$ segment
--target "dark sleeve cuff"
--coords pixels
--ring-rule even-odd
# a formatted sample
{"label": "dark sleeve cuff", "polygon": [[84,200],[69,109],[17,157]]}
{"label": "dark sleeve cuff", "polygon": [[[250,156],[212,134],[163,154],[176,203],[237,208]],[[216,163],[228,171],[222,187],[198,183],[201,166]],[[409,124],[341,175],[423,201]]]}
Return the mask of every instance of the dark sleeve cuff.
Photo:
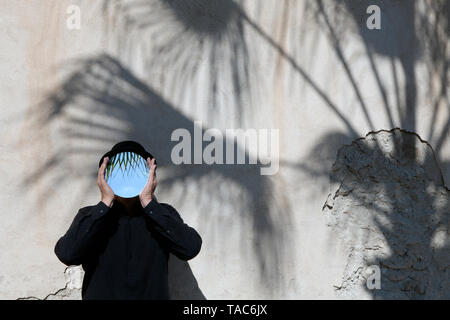
{"label": "dark sleeve cuff", "polygon": [[101,201],[99,201],[99,203],[95,206],[92,208],[90,213],[95,220],[99,219],[105,215],[111,208]]}

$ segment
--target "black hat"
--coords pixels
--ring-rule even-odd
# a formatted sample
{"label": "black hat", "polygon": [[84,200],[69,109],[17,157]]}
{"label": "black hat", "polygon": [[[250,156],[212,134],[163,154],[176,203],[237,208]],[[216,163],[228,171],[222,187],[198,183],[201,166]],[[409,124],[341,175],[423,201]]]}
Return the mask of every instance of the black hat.
{"label": "black hat", "polygon": [[133,152],[140,155],[146,160],[149,156],[151,160],[152,159],[154,158],[153,155],[146,151],[144,147],[140,144],[134,141],[123,141],[114,145],[111,150],[104,154],[101,158],[99,162],[99,167],[100,167],[105,157],[109,157],[110,159],[117,154],[121,153],[122,152]]}

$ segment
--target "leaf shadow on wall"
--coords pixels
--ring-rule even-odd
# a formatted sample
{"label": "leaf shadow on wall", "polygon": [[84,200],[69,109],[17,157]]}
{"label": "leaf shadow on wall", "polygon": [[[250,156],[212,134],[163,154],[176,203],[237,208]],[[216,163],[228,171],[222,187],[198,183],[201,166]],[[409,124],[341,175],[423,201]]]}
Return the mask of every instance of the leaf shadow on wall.
{"label": "leaf shadow on wall", "polygon": [[[280,295],[280,284],[287,268],[286,261],[291,249],[288,239],[291,230],[289,202],[283,193],[278,193],[271,178],[260,174],[261,165],[172,165],[170,152],[175,143],[170,141],[171,132],[179,128],[186,128],[193,136],[194,122],[179,111],[180,107],[165,100],[159,91],[149,84],[156,76],[175,101],[186,99],[186,93],[192,93],[188,85],[193,83],[208,93],[210,107],[207,111],[213,115],[220,95],[230,97],[241,119],[243,108],[251,108],[251,83],[248,68],[250,64],[243,27],[244,19],[238,2],[227,0],[204,0],[170,1],[153,0],[149,1],[104,1],[104,14],[113,21],[109,35],[117,45],[117,58],[105,53],[91,58],[67,62],[65,67],[74,69],[61,85],[48,94],[47,99],[34,109],[36,127],[44,125],[63,133],[65,142],[58,145],[43,165],[26,177],[24,187],[32,188],[43,184],[42,190],[63,186],[67,181],[67,175],[75,176],[77,180],[85,177],[85,189],[90,188],[96,176],[96,168],[83,166],[88,156],[99,155],[116,142],[125,139],[137,140],[154,153],[161,168],[170,168],[169,173],[160,183],[160,189],[169,189],[170,185],[198,180],[199,192],[195,195],[197,202],[205,198],[205,194],[211,195],[211,190],[222,190],[213,194],[219,204],[236,200],[236,196],[228,197],[224,182],[229,182],[236,186],[238,203],[243,204],[242,212],[236,213],[237,219],[232,224],[241,226],[240,236],[242,241],[252,243],[241,247],[240,257],[256,256],[259,281],[274,298]],[[144,76],[139,78],[125,65],[136,61],[132,53],[139,52]],[[205,83],[195,82],[200,67],[206,58],[209,69],[209,81]],[[146,39],[157,46],[156,53],[134,45],[144,43]],[[235,151],[235,162],[238,153],[244,153],[248,164],[249,152],[232,140]],[[44,191],[39,196],[41,204],[45,205],[48,194]],[[254,239],[248,240],[248,231],[254,232]],[[178,264],[175,269],[188,270]],[[206,217],[203,222],[206,226],[210,221]],[[202,297],[197,292],[191,296]],[[205,187],[205,179],[211,182]]]}
{"label": "leaf shadow on wall", "polygon": [[[106,54],[94,58],[75,61],[70,65],[76,69],[58,89],[48,95],[48,99],[35,109],[35,126],[58,125],[63,140],[67,142],[60,146],[43,165],[26,177],[23,183],[25,188],[33,188],[38,182],[47,181],[53,190],[67,183],[67,176],[87,177],[86,189],[91,187],[97,176],[97,166],[88,163],[98,163],[99,156],[119,140],[130,139],[138,141],[158,159],[160,170],[169,169],[166,176],[159,180],[160,189],[169,188],[174,184],[196,181],[198,190],[195,195],[199,201],[207,197],[221,203],[230,202],[228,192],[211,192],[211,190],[224,190],[224,183],[236,185],[243,192],[237,198],[243,207],[242,212],[236,212],[232,226],[241,226],[242,252],[235,252],[243,257],[255,255],[258,267],[260,281],[275,293],[284,269],[284,254],[289,253],[289,244],[286,240],[290,230],[289,205],[283,195],[278,196],[274,189],[270,178],[260,174],[261,164],[248,164],[249,155],[233,138],[225,137],[235,150],[235,164],[239,153],[245,154],[246,164],[202,165],[172,165],[171,152],[177,141],[171,141],[171,134],[175,129],[184,128],[194,137],[194,123],[136,77],[117,60]],[[177,297],[201,298],[203,296],[188,264],[173,260],[171,267],[178,279],[171,279],[172,288],[177,287],[173,295]],[[247,232],[244,227],[248,221],[254,236],[250,244],[252,252],[247,252]],[[205,229],[212,228],[207,224],[215,224],[207,215],[202,221]],[[212,177],[212,182],[206,185],[203,179]],[[183,201],[187,195],[181,195],[179,201]],[[206,129],[202,127],[201,132],[202,137]],[[193,139],[190,150],[194,150]],[[88,157],[92,157],[92,162],[87,161]],[[208,143],[203,141],[203,149]],[[192,288],[190,292],[185,288]]]}
{"label": "leaf shadow on wall", "polygon": [[[418,1],[359,1],[335,0],[336,6],[325,6],[325,2],[319,0],[315,8],[318,20],[326,31],[339,62],[369,126],[372,130],[366,137],[357,139],[350,117],[344,119],[349,132],[329,132],[322,137],[312,151],[309,161],[295,166],[319,179],[330,180],[333,187],[328,199],[323,208],[333,229],[333,239],[338,236],[349,249],[348,261],[340,284],[336,288],[336,292],[347,298],[358,298],[356,286],[360,285],[375,299],[436,299],[448,298],[449,237],[449,192],[445,185],[450,173],[450,163],[442,159],[449,134],[450,116],[443,123],[442,130],[438,133],[436,123],[443,108],[450,109],[448,89],[449,67],[450,2],[446,1],[423,1],[423,12],[418,9]],[[384,114],[391,126],[390,131],[379,130],[372,117],[361,87],[354,75],[354,68],[344,53],[346,40],[355,31],[344,21],[352,21],[356,29],[356,34],[361,40],[377,85],[376,89],[383,102]],[[425,65],[429,74],[430,119],[427,138],[429,144],[414,133],[418,127],[417,93],[419,84],[415,74],[419,62]],[[382,12],[383,30],[371,31],[366,28],[366,8],[372,4],[380,5]],[[363,273],[370,264],[381,267],[381,290],[369,290],[364,282],[368,275]],[[376,56],[387,58],[391,65],[391,73],[381,73]],[[395,86],[388,85],[389,75]],[[435,89],[436,79],[439,84]],[[401,85],[400,78],[405,79]]]}

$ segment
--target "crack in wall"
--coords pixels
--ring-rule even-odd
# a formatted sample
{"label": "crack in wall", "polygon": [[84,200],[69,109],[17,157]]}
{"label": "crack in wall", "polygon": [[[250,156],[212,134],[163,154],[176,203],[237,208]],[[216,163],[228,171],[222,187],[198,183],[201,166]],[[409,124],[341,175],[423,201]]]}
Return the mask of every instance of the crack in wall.
{"label": "crack in wall", "polygon": [[70,266],[65,268],[64,273],[66,280],[65,287],[58,289],[54,292],[47,294],[45,297],[41,299],[35,296],[20,297],[15,300],[81,300],[81,290],[83,275],[83,271],[81,267],[77,266]]}

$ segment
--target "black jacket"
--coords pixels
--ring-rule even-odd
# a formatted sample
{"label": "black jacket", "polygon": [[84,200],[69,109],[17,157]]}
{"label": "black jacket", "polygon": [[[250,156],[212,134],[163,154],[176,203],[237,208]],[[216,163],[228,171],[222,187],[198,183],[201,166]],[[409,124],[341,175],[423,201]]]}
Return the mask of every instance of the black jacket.
{"label": "black jacket", "polygon": [[121,204],[115,201],[111,208],[100,201],[97,205],[81,208],[64,236],[59,239],[55,247],[55,253],[61,262],[67,265],[82,265],[85,272],[82,290],[82,299],[169,299],[168,284],[168,266],[169,252],[183,260],[193,259],[199,252],[203,241],[196,230],[184,223],[177,211],[170,205],[158,202],[155,198],[144,208],[139,208],[131,215],[126,212]]}

